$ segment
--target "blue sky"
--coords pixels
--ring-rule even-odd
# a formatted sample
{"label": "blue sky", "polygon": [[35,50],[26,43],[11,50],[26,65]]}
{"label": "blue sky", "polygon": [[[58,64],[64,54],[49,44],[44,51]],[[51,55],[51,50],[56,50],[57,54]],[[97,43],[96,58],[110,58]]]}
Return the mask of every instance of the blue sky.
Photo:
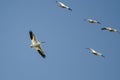
{"label": "blue sky", "polygon": [[[0,49],[0,80],[120,80],[120,75],[119,77],[120,71],[120,57],[119,59],[120,53],[120,34],[116,33],[112,33],[107,31],[102,31],[101,28],[105,26],[112,27],[120,30],[120,20],[119,16],[120,12],[119,6],[120,0],[90,0],[92,1],[86,0],[59,0],[62,2],[70,6],[74,10],[69,12],[69,10],[58,7],[55,0],[0,0],[0,34],[1,38],[0,40],[1,44]],[[44,59],[39,55],[35,49],[31,49],[30,46],[31,43],[29,35],[29,30],[33,31],[39,41],[45,41],[46,43],[42,45],[42,47],[46,54],[46,58]],[[101,57],[95,56],[89,53],[89,52],[86,48],[90,47],[104,54],[106,57],[105,59]],[[83,21],[88,18],[94,19],[101,22],[103,24],[91,24],[85,21]]]}

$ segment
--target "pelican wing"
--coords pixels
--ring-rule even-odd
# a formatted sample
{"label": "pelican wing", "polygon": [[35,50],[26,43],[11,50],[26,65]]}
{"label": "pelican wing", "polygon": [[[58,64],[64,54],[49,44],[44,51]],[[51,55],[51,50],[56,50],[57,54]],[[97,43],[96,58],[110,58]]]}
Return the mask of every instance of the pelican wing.
{"label": "pelican wing", "polygon": [[94,49],[90,48],[88,48],[92,53],[96,53],[96,51]]}
{"label": "pelican wing", "polygon": [[37,43],[36,37],[35,36],[33,32],[31,31],[29,31],[30,38],[32,42],[33,43]]}
{"label": "pelican wing", "polygon": [[58,2],[59,5],[64,8],[65,8],[69,7],[67,6],[63,3],[62,2]]}
{"label": "pelican wing", "polygon": [[46,56],[44,52],[40,46],[37,46],[36,49],[43,58],[47,57]]}
{"label": "pelican wing", "polygon": [[66,7],[66,5],[64,3],[60,2],[58,2],[60,5]]}

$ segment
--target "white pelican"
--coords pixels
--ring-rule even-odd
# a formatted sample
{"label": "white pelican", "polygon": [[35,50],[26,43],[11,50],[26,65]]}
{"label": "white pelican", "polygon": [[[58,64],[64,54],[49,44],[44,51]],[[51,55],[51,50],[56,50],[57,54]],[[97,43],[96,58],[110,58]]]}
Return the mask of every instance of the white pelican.
{"label": "white pelican", "polygon": [[85,49],[89,49],[91,53],[97,56],[100,56],[105,57],[102,53],[98,52],[91,48],[87,48]]}
{"label": "white pelican", "polygon": [[85,19],[87,22],[97,24],[101,24],[101,23],[95,20],[91,19]]}
{"label": "white pelican", "polygon": [[46,43],[44,42],[39,42],[36,38],[33,32],[31,31],[29,31],[30,38],[32,43],[30,46],[31,48],[35,48],[44,59],[46,56],[44,52],[40,46],[41,43]]}
{"label": "white pelican", "polygon": [[104,27],[100,29],[103,30],[107,30],[111,32],[116,32],[120,33],[118,30],[110,27]]}
{"label": "white pelican", "polygon": [[58,1],[55,2],[59,4],[57,5],[61,7],[61,8],[65,8],[71,11],[72,11],[72,9],[63,3]]}

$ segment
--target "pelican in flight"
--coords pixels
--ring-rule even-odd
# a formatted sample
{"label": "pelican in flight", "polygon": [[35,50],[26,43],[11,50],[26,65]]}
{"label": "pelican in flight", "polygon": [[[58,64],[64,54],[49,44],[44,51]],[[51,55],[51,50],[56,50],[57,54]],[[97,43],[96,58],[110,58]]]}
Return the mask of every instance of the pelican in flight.
{"label": "pelican in flight", "polygon": [[63,3],[58,1],[55,2],[59,4],[58,5],[59,7],[68,9],[68,10],[72,11],[72,9]]}
{"label": "pelican in flight", "polygon": [[29,33],[32,45],[31,43],[30,47],[33,48],[35,48],[42,57],[45,58],[46,56],[40,45],[43,43],[46,43],[44,42],[39,42],[36,38],[33,32],[31,31],[29,31]]}
{"label": "pelican in flight", "polygon": [[118,30],[110,27],[104,27],[100,29],[103,30],[107,30],[111,32],[116,32],[120,33]]}
{"label": "pelican in flight", "polygon": [[95,20],[91,19],[86,19],[84,20],[90,23],[97,24],[101,24],[101,23]]}
{"label": "pelican in flight", "polygon": [[91,53],[97,56],[100,56],[105,57],[102,53],[98,52],[91,48],[85,48],[89,50],[90,50]]}

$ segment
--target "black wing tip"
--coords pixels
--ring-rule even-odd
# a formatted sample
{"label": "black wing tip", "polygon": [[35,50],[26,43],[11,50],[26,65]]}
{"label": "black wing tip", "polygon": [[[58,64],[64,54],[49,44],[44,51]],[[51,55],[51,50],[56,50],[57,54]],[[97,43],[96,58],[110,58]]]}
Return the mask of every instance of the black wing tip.
{"label": "black wing tip", "polygon": [[40,55],[44,58],[46,58],[46,55]]}
{"label": "black wing tip", "polygon": [[34,33],[30,30],[29,33],[31,35]]}
{"label": "black wing tip", "polygon": [[106,57],[104,55],[100,55],[104,58]]}
{"label": "black wing tip", "polygon": [[98,22],[96,23],[100,24],[102,23]]}
{"label": "black wing tip", "polygon": [[46,55],[42,55],[43,58],[46,58]]}
{"label": "black wing tip", "polygon": [[106,30],[106,28],[101,28],[101,30]]}
{"label": "black wing tip", "polygon": [[46,55],[41,54],[42,57],[45,58],[46,58]]}
{"label": "black wing tip", "polygon": [[37,50],[42,57],[45,58],[46,58],[46,55],[44,54],[39,50]]}
{"label": "black wing tip", "polygon": [[33,37],[33,33],[30,29],[29,33],[31,41]]}
{"label": "black wing tip", "polygon": [[70,9],[69,7],[68,10],[72,11],[71,7]]}
{"label": "black wing tip", "polygon": [[29,33],[32,33],[32,30],[29,30]]}

